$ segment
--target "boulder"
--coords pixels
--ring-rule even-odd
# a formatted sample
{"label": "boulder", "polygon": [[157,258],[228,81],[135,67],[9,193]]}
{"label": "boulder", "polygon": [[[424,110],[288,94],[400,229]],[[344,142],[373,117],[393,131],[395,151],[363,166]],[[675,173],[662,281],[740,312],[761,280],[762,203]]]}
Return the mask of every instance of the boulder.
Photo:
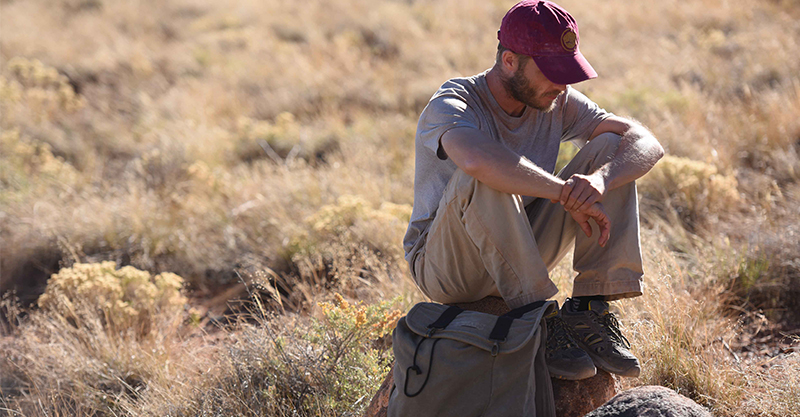
{"label": "boulder", "polygon": [[581,417],[601,406],[619,392],[617,377],[598,368],[597,374],[590,378],[574,381],[551,378],[557,415],[559,417]]}
{"label": "boulder", "polygon": [[599,408],[586,415],[586,417],[632,417],[643,416],[666,417],[711,417],[710,412],[690,399],[668,388],[657,386],[643,386],[621,392]]}
{"label": "boulder", "polygon": [[[571,381],[552,379],[556,409],[558,417],[580,417],[606,402],[618,392],[616,380],[614,376],[603,371],[599,371],[594,377],[579,381]],[[387,416],[388,401],[394,381],[392,372],[390,371],[365,412],[364,417],[383,417]],[[475,302],[454,304],[459,307],[468,310],[477,311],[497,315],[501,315],[511,310],[501,298],[497,297],[488,297]]]}

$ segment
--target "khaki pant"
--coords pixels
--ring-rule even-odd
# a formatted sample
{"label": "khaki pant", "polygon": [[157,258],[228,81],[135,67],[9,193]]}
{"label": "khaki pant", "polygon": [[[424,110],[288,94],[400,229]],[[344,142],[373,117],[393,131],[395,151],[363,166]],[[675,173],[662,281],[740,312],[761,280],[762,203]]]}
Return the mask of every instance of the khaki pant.
{"label": "khaki pant", "polygon": [[[616,299],[641,295],[643,274],[639,235],[638,201],[635,184],[629,183],[608,192],[602,203],[611,221],[610,239],[604,248],[598,245],[599,230],[592,220],[593,235],[588,239],[562,206],[540,198],[525,207],[521,196],[498,192],[458,169],[449,181],[425,241],[412,262],[415,280],[423,292],[433,300],[444,303],[471,302],[490,296],[501,296],[511,308],[552,297],[559,291],[549,278],[548,273],[575,244],[573,267],[578,274],[574,280],[573,296],[603,295]],[[594,172],[614,155],[619,144],[620,136],[613,134],[603,134],[590,141],[558,175],[564,179],[576,173],[587,174]]]}

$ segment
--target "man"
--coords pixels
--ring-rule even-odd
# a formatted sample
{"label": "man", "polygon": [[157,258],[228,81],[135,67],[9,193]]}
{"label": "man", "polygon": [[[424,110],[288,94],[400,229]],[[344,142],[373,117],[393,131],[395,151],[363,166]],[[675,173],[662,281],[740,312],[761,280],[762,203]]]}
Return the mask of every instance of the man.
{"label": "man", "polygon": [[[577,271],[572,295],[557,313],[548,318],[547,362],[552,376],[578,380],[595,375],[596,367],[625,376],[638,376],[640,367],[608,306],[608,301],[641,295],[643,270],[639,242],[638,205],[634,180],[648,172],[665,152],[650,132],[635,122],[609,114],[569,85],[598,76],[580,52],[578,27],[571,15],[553,2],[525,0],[512,7],[503,19],[498,35],[499,45],[494,67],[473,77],[450,79],[436,92],[420,116],[416,137],[415,203],[403,247],[414,278],[421,290],[434,301],[447,303],[476,301],[488,296],[501,296],[511,308],[552,297],[558,292],[547,274],[574,244],[573,268]],[[553,175],[560,142],[572,141],[582,148],[557,177]]]}

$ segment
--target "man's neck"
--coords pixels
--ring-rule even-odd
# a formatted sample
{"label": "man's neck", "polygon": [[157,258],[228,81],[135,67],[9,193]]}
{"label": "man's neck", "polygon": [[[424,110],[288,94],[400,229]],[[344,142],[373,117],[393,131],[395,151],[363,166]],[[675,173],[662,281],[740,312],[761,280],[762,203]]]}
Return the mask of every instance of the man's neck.
{"label": "man's neck", "polygon": [[499,68],[493,67],[486,75],[487,84],[492,95],[500,106],[509,116],[518,117],[522,115],[526,106],[524,103],[518,101],[509,95],[502,82]]}

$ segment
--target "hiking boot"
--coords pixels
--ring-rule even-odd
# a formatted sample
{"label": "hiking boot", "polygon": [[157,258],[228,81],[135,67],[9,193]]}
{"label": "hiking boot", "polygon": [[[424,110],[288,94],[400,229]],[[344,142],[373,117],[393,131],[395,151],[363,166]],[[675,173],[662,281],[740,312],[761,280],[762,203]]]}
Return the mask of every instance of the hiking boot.
{"label": "hiking boot", "polygon": [[571,380],[578,380],[593,377],[596,373],[596,368],[590,356],[580,348],[574,339],[574,335],[565,321],[561,317],[560,312],[557,310],[546,317],[547,335],[545,357],[550,376],[555,378]]}
{"label": "hiking boot", "polygon": [[571,299],[567,299],[562,306],[561,315],[565,321],[576,334],[575,339],[580,347],[590,356],[597,367],[608,372],[628,377],[638,377],[641,369],[638,359],[629,351],[631,345],[620,330],[618,321],[614,314],[610,313],[608,303],[601,300],[590,300],[588,311],[574,311]]}

